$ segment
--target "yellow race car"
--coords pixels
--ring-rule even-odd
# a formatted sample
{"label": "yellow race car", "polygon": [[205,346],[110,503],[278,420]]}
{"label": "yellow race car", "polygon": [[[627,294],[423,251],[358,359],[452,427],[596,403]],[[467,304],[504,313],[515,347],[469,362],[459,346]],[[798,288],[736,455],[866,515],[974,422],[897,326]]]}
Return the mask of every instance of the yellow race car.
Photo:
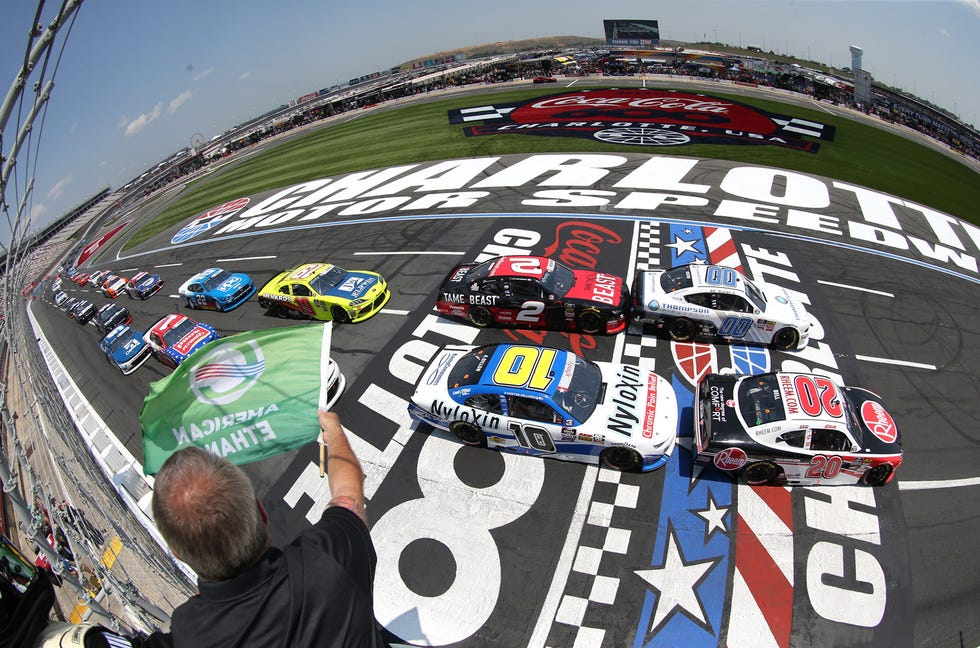
{"label": "yellow race car", "polygon": [[274,277],[262,287],[258,294],[258,304],[281,317],[294,317],[342,322],[357,322],[365,320],[381,310],[391,297],[385,279],[377,273],[362,270],[350,271],[329,263],[304,263],[288,269]]}

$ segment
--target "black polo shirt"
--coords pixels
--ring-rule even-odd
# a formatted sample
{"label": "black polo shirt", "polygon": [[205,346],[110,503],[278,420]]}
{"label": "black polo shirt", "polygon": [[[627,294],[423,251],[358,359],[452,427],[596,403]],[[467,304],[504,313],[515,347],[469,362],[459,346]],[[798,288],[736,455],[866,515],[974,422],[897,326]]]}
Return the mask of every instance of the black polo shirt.
{"label": "black polo shirt", "polygon": [[239,576],[220,582],[199,581],[199,593],[174,610],[171,621],[171,631],[175,647],[325,647],[377,647],[386,646],[373,612],[373,579],[377,558],[367,527],[352,511],[341,507],[331,507],[325,510],[320,520],[283,549],[270,548],[257,563]]}

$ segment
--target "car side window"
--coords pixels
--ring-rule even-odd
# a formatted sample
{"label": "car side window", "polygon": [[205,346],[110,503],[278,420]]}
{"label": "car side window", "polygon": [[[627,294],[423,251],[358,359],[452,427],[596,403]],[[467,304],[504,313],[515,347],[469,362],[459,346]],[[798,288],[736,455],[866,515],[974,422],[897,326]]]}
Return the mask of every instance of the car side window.
{"label": "car side window", "polygon": [[309,288],[302,284],[292,284],[292,294],[295,296],[308,296],[313,295]]}
{"label": "car side window", "polygon": [[785,443],[791,446],[803,449],[806,435],[806,430],[796,430],[784,433],[777,437],[776,441]]}
{"label": "car side window", "polygon": [[731,296],[731,310],[744,313],[754,313],[754,307],[745,299],[739,296]]}
{"label": "car side window", "polygon": [[497,296],[501,295],[502,291],[499,282],[491,279],[492,280],[487,280],[479,284],[479,292],[486,295]]}
{"label": "car side window", "polygon": [[813,429],[811,438],[810,449],[817,451],[842,451],[850,449],[847,438],[843,433],[837,430],[825,429]]}
{"label": "car side window", "polygon": [[502,408],[499,397],[495,394],[476,394],[467,399],[463,405],[497,414],[502,414]]}
{"label": "car side window", "polygon": [[553,424],[562,422],[562,417],[552,408],[547,404],[534,399],[517,396],[509,396],[508,401],[510,416]]}
{"label": "car side window", "polygon": [[202,287],[200,284],[194,283],[196,284],[190,284],[189,289],[192,292],[202,292]]}
{"label": "car side window", "polygon": [[529,300],[538,300],[542,299],[543,293],[541,287],[531,282],[519,280],[511,281],[510,289],[515,299],[522,301]]}
{"label": "car side window", "polygon": [[709,298],[707,294],[701,293],[696,293],[685,296],[685,301],[700,306],[705,307],[709,307]]}
{"label": "car side window", "polygon": [[279,289],[279,293],[287,295],[291,294],[290,293],[290,288],[288,284],[284,285],[281,285]]}

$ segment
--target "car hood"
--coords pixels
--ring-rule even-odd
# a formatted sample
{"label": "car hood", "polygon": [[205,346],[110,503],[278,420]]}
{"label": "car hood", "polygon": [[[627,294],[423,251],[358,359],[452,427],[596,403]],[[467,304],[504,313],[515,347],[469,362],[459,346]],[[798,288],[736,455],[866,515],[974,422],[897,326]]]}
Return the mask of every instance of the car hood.
{"label": "car hood", "polygon": [[608,440],[619,442],[628,441],[642,450],[642,445],[662,446],[676,437],[679,413],[676,396],[672,387],[668,381],[652,371],[634,366],[598,362],[603,380],[603,392],[601,400],[586,422],[591,429],[604,428]]}
{"label": "car hood", "polygon": [[380,281],[380,277],[373,273],[358,271],[349,271],[342,281],[325,293],[327,296],[351,300],[366,298],[373,296],[381,290]]}
{"label": "car hood", "polygon": [[804,305],[794,296],[784,288],[771,285],[766,285],[765,292],[767,301],[766,305],[765,316],[779,322],[797,325],[800,329],[805,331],[811,322]]}

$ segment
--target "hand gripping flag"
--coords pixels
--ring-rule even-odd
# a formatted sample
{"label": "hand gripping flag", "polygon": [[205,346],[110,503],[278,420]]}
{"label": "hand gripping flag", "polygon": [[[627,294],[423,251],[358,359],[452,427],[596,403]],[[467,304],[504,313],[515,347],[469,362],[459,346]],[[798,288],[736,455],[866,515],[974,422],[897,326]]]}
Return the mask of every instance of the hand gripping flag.
{"label": "hand gripping flag", "polygon": [[317,408],[330,409],[344,389],[344,378],[330,355],[332,324],[326,323],[246,332],[211,342],[196,352],[167,377],[151,384],[140,414],[144,457],[143,468],[145,474],[155,474],[169,455],[184,446],[195,445],[240,465],[263,459],[316,441],[318,433]]}

